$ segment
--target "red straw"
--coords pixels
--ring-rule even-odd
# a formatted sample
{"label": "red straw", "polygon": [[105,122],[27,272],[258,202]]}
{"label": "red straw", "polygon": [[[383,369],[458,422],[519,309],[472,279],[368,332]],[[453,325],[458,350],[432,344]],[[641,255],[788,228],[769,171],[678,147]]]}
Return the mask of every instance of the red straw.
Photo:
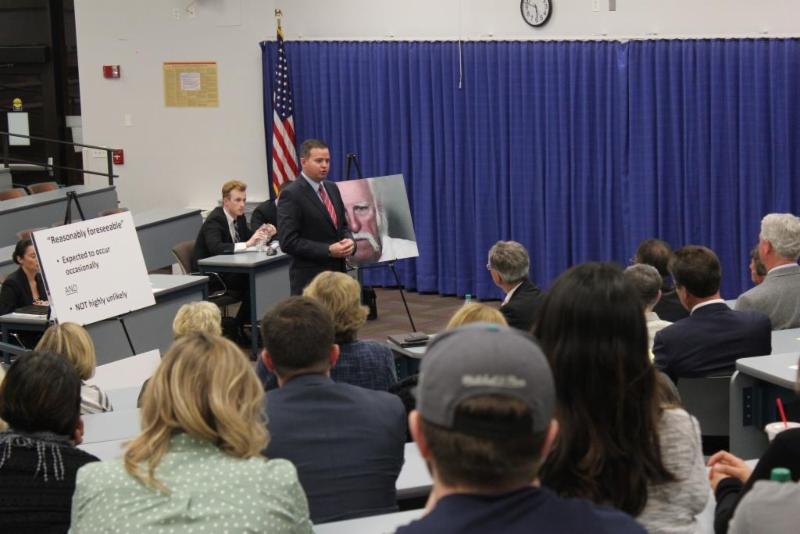
{"label": "red straw", "polygon": [[776,397],[776,403],[778,408],[781,419],[784,425],[784,428],[788,428],[787,418],[785,413],[784,408],[782,401],[780,397]]}

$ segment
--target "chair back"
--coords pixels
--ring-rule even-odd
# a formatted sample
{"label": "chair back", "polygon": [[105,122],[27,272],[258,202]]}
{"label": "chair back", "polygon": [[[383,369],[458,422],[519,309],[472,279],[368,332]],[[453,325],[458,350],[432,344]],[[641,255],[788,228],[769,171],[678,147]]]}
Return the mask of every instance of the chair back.
{"label": "chair back", "polygon": [[693,378],[682,378],[678,380],[677,387],[685,409],[698,419],[703,436],[730,436],[729,422],[730,390],[731,375]]}
{"label": "chair back", "polygon": [[58,182],[44,182],[32,184],[27,186],[28,193],[32,195],[35,194],[55,190],[59,188]]}
{"label": "chair back", "polygon": [[0,200],[8,200],[21,197],[27,195],[25,188],[13,188],[1,191],[0,192]]}
{"label": "chair back", "polygon": [[190,274],[192,271],[192,259],[194,252],[195,241],[191,240],[182,241],[174,245],[171,250],[173,255],[180,266],[183,274]]}

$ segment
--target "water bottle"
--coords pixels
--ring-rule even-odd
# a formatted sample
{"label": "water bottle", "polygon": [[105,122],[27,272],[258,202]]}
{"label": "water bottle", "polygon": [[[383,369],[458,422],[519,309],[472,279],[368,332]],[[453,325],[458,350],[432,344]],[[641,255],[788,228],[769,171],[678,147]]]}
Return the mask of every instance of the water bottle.
{"label": "water bottle", "polygon": [[470,304],[472,301],[472,295],[468,293],[465,295],[465,299],[464,304]]}
{"label": "water bottle", "polygon": [[780,482],[789,482],[791,479],[791,472],[786,468],[780,467],[776,467],[771,470],[770,476],[770,480]]}

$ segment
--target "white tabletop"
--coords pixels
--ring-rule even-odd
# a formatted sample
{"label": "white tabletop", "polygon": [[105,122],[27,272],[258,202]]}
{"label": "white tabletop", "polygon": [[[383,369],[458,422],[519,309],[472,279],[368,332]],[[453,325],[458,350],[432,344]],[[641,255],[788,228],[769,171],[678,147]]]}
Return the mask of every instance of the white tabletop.
{"label": "white tabletop", "polygon": [[432,480],[426,464],[421,455],[415,442],[405,443],[405,449],[404,454],[405,460],[403,466],[396,482],[397,495],[398,499],[411,497],[426,496],[430,491],[432,484]]}
{"label": "white tabletop", "polygon": [[392,533],[399,527],[407,524],[421,516],[425,510],[422,509],[394,513],[328,523],[314,526],[314,533],[319,534],[387,534]]}
{"label": "white tabletop", "polygon": [[124,444],[129,440],[119,440],[90,443],[83,443],[77,447],[95,456],[102,461],[118,459],[121,458],[124,452]]}
{"label": "white tabletop", "polygon": [[743,358],[736,361],[736,369],[741,372],[769,383],[774,384],[789,389],[794,389],[798,371],[798,352],[787,352],[789,353],[775,354],[766,356]]}
{"label": "white tabletop", "polygon": [[288,260],[291,257],[279,250],[275,255],[269,256],[266,252],[256,251],[246,251],[241,253],[217,255],[198,260],[198,265],[202,267],[233,267],[240,268],[253,267],[272,262],[284,260]]}
{"label": "white tabletop", "polygon": [[83,442],[88,444],[100,442],[124,440],[133,437],[139,433],[140,429],[138,409],[128,409],[96,414],[83,415],[82,419],[84,423],[84,433]]}

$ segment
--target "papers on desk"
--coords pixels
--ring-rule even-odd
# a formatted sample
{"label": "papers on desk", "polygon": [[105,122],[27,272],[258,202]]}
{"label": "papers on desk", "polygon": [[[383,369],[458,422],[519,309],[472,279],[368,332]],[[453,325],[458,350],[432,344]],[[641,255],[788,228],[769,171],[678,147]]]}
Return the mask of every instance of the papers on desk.
{"label": "papers on desk", "polygon": [[13,312],[7,315],[11,317],[23,319],[46,319],[46,317],[40,314],[34,314],[17,312]]}

